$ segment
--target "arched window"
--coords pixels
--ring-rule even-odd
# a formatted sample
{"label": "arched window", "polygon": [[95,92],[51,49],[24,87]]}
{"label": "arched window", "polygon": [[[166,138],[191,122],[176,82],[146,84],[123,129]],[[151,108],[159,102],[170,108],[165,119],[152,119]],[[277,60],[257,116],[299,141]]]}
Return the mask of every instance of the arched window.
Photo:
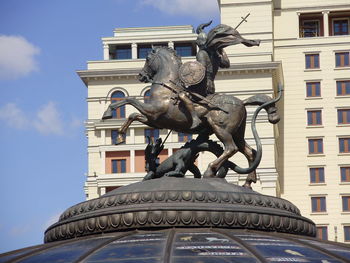
{"label": "arched window", "polygon": [[[125,118],[125,106],[122,106],[112,111],[113,117],[114,118],[120,119],[121,118]],[[111,103],[116,102],[122,100],[125,96],[125,94],[121,91],[117,91],[113,93],[111,97]]]}
{"label": "arched window", "polygon": [[144,93],[144,101],[145,103],[149,103],[150,97],[150,89],[148,90]]}

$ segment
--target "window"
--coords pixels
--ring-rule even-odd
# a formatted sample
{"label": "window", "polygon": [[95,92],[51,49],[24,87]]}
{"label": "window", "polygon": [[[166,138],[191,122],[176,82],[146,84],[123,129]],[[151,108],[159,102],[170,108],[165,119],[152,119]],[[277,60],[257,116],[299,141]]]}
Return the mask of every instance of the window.
{"label": "window", "polygon": [[316,229],[316,238],[323,240],[328,240],[328,231],[327,226],[317,226]]}
{"label": "window", "polygon": [[350,80],[347,80],[343,81],[338,81],[336,82],[337,86],[337,95],[339,96],[350,95]]}
{"label": "window", "polygon": [[307,54],[305,55],[306,69],[318,69],[320,67],[319,58],[319,54]]}
{"label": "window", "polygon": [[350,166],[346,166],[348,167],[340,167],[341,181],[342,182],[350,182]]}
{"label": "window", "polygon": [[333,35],[348,35],[349,33],[349,19],[345,18],[339,18],[335,19],[332,19],[332,27]]}
{"label": "window", "polygon": [[144,101],[145,103],[149,103],[150,97],[150,89],[148,90],[144,93]]}
{"label": "window", "polygon": [[323,18],[322,13],[304,13],[299,15],[299,28],[300,26],[299,34],[301,38],[314,37],[323,36]]}
{"label": "window", "polygon": [[116,46],[115,52],[114,55],[114,59],[131,59],[131,46]]}
{"label": "window", "polygon": [[309,149],[309,154],[322,154],[323,152],[323,139],[308,139]]}
{"label": "window", "polygon": [[301,33],[301,37],[315,37],[320,36],[320,21],[318,20],[303,20],[302,22]]}
{"label": "window", "polygon": [[112,160],[112,173],[126,173],[126,159],[118,159],[116,160]]}
{"label": "window", "polygon": [[337,110],[338,120],[338,124],[350,124],[350,109],[339,109]]}
{"label": "window", "polygon": [[322,167],[314,167],[309,169],[310,175],[310,183],[324,183],[325,181],[324,172],[324,168]]}
{"label": "window", "polygon": [[306,84],[306,88],[307,92],[306,90],[307,97],[319,97],[321,96],[320,83],[321,82],[307,82]]}
{"label": "window", "polygon": [[339,152],[342,153],[350,153],[350,138],[339,138]]}
{"label": "window", "polygon": [[307,113],[307,124],[310,125],[322,125],[321,110],[308,110]]}
{"label": "window", "polygon": [[146,58],[148,54],[148,53],[152,51],[152,47],[149,43],[148,45],[139,45],[137,49],[137,53],[138,53],[137,57],[140,58]]}
{"label": "window", "polygon": [[[118,118],[116,119],[125,118],[125,106],[122,106],[112,111],[112,114],[113,118]],[[113,93],[111,97],[111,103],[116,102],[121,100],[125,97],[124,93],[120,91],[117,91]]]}
{"label": "window", "polygon": [[186,142],[192,140],[192,134],[184,133],[180,133],[179,131],[178,136],[178,141],[181,142]]}
{"label": "window", "polygon": [[144,132],[145,139],[145,143],[149,143],[150,141],[148,140],[151,140],[151,142],[155,142],[155,140],[159,138],[159,129],[145,129]]}
{"label": "window", "polygon": [[311,197],[312,208],[312,212],[326,212],[326,198],[324,197]]}
{"label": "window", "polygon": [[350,196],[342,196],[342,211],[346,212],[350,212]]}
{"label": "window", "polygon": [[174,49],[175,49],[177,54],[182,57],[193,56],[197,55],[196,54],[196,49],[192,43],[175,43]]}
{"label": "window", "polygon": [[349,52],[337,52],[339,53],[335,53],[336,63],[336,67],[346,67],[350,66]]}
{"label": "window", "polygon": [[[119,134],[118,130],[111,130],[111,143],[115,145],[116,144],[118,144],[118,138]],[[122,142],[124,145],[126,136],[125,134],[123,135],[124,141]]]}
{"label": "window", "polygon": [[350,226],[344,226],[344,241],[350,241]]}

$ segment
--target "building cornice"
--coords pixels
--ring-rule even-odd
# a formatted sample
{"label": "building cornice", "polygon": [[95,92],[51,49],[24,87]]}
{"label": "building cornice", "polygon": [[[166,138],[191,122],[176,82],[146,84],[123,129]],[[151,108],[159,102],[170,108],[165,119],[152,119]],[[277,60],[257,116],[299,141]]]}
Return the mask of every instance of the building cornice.
{"label": "building cornice", "polygon": [[[306,10],[308,12],[312,11],[313,12],[320,12],[325,10],[340,11],[342,10],[340,9],[348,9],[349,7],[349,5],[343,5],[345,4],[337,5],[330,5],[316,6],[313,4],[314,5],[306,6],[289,7],[283,8],[276,8],[275,7],[274,12],[293,11],[303,11],[305,14]],[[331,1],[330,2],[331,4]]]}
{"label": "building cornice", "polygon": [[[106,80],[129,79],[134,79],[136,80],[141,68],[132,68],[128,69],[122,69],[100,70],[82,70],[76,72],[87,86],[90,80]],[[276,70],[280,68],[282,62],[276,61],[278,62],[269,62],[247,63],[239,63],[231,64],[230,68],[224,69],[219,69],[219,75],[224,75],[226,74],[231,75],[235,74],[260,73],[268,73]]]}

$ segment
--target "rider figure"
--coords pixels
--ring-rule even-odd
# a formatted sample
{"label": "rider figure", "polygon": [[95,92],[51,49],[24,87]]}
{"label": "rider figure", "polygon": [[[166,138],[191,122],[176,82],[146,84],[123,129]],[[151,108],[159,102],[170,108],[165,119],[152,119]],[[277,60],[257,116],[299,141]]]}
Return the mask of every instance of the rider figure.
{"label": "rider figure", "polygon": [[[215,93],[215,87],[214,80],[219,68],[230,68],[230,62],[223,48],[215,49],[207,47],[207,34],[202,30],[206,27],[210,25],[212,21],[208,23],[199,25],[196,31],[198,35],[196,43],[199,48],[199,50],[196,56],[196,60],[200,63],[205,67],[205,77],[203,81],[205,90],[202,91],[204,96]],[[189,94],[185,92],[180,92],[179,97],[184,104],[187,109],[190,113],[192,118],[192,124],[191,129],[197,128],[201,121],[198,116],[194,108],[193,101],[189,98]]]}

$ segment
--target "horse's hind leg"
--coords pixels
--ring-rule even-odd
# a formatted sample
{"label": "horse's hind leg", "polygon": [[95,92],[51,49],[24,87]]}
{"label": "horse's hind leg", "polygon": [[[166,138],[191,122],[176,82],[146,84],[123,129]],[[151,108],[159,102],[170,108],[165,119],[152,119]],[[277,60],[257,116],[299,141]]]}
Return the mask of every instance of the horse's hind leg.
{"label": "horse's hind leg", "polygon": [[[224,129],[216,125],[211,122],[212,127],[214,132],[218,138],[224,145],[224,152],[215,160],[209,164],[207,169],[204,174],[203,177],[215,177],[216,173],[218,170],[223,164],[225,162],[231,157],[238,151],[238,148],[233,140],[231,133]],[[208,121],[210,122],[209,118]]]}
{"label": "horse's hind leg", "polygon": [[[250,167],[254,160],[256,155],[256,151],[250,146],[247,143],[243,138],[240,143],[238,145],[239,151],[243,154],[244,154],[248,161]],[[256,170],[255,170],[250,173],[249,173],[243,186],[244,187],[251,188],[251,186],[252,182],[256,183],[257,179],[256,172]]]}
{"label": "horse's hind leg", "polygon": [[[245,131],[245,120],[241,126],[240,126],[238,130],[234,136],[234,140],[238,147],[238,150],[246,157],[248,161],[249,167],[251,166],[254,160],[256,155],[256,151],[247,143],[244,137]],[[249,188],[251,188],[251,184],[252,182],[256,183],[257,178],[256,176],[256,172],[255,170],[250,173],[249,173],[243,186]]]}

